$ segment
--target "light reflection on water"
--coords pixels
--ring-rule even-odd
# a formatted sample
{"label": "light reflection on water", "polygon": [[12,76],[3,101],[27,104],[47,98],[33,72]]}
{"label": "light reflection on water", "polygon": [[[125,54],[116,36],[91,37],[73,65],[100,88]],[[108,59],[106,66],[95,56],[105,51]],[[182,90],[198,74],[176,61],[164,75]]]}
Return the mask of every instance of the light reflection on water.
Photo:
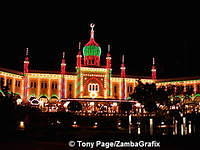
{"label": "light reflection on water", "polygon": [[[79,130],[80,129],[88,130],[93,132],[101,130],[101,131],[106,133],[108,130],[109,132],[112,130],[117,133],[128,133],[132,135],[198,135],[200,130],[200,123],[191,117],[182,116],[177,118],[173,117],[168,119],[161,117],[133,117],[135,116],[130,117],[130,116],[119,118],[113,119],[112,117],[108,119],[106,117],[107,121],[105,124],[105,120],[99,118],[95,118],[91,119],[90,117],[84,117],[88,119],[82,119],[83,117],[78,116],[80,117],[74,118],[70,121],[67,119],[62,120],[57,118],[51,119],[47,121],[49,122],[48,126],[65,129],[68,129],[73,128],[75,132]],[[26,129],[24,125],[23,121],[19,122],[19,129],[22,129],[22,127]],[[28,124],[26,124],[26,127],[33,124],[32,123]],[[114,120],[110,120],[111,118]]]}

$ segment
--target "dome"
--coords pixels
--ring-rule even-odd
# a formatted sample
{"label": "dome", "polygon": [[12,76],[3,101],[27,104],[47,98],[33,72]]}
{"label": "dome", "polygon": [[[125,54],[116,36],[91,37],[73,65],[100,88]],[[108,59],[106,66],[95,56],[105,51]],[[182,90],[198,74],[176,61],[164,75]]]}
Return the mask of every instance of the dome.
{"label": "dome", "polygon": [[83,55],[86,56],[100,56],[101,54],[101,49],[99,45],[98,46],[98,42],[97,44],[94,40],[90,40],[83,48]]}
{"label": "dome", "polygon": [[90,41],[86,44],[85,45],[83,48],[83,55],[86,56],[100,56],[101,54],[101,49],[98,43],[95,42],[94,37],[94,32],[93,27],[94,29],[94,24],[91,24],[90,26],[91,28]]}

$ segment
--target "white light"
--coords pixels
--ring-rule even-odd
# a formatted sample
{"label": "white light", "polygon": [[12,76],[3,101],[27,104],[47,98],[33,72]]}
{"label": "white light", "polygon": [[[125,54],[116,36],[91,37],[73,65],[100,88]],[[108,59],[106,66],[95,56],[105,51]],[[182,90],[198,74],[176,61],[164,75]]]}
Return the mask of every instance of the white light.
{"label": "white light", "polygon": [[24,121],[20,121],[19,127],[20,129],[24,129],[25,128]]}
{"label": "white light", "polygon": [[139,126],[138,128],[138,135],[142,134],[141,133],[141,130]]}
{"label": "white light", "polygon": [[63,103],[65,104],[63,105],[65,109],[69,106],[67,105],[71,102],[65,102],[67,103]]}
{"label": "white light", "polygon": [[117,106],[117,103],[114,102],[112,105],[113,106]]}
{"label": "white light", "polygon": [[150,118],[150,135],[153,135],[153,120],[154,119]]}
{"label": "white light", "polygon": [[188,129],[188,133],[191,134],[192,133],[191,128],[191,121],[189,121]]}
{"label": "white light", "polygon": [[17,105],[20,105],[22,103],[22,99],[17,99],[16,103],[17,101]]}
{"label": "white light", "polygon": [[[40,103],[38,99],[33,99],[32,101],[31,99],[31,104],[34,105],[39,105],[39,103]],[[37,101],[37,103],[33,103],[33,101]]]}
{"label": "white light", "polygon": [[135,106],[137,107],[141,107],[141,104],[140,103],[136,103]]}
{"label": "white light", "polygon": [[131,119],[131,113],[129,116],[129,125],[133,124],[132,123],[132,119],[131,121],[132,117]]}
{"label": "white light", "polygon": [[95,126],[99,125],[97,124],[99,123],[95,122]]}
{"label": "white light", "polygon": [[73,123],[75,126],[77,122],[75,121]]}
{"label": "white light", "polygon": [[181,135],[184,135],[184,131],[183,124],[181,124]]}
{"label": "white light", "polygon": [[90,106],[94,106],[94,102],[90,102]]}

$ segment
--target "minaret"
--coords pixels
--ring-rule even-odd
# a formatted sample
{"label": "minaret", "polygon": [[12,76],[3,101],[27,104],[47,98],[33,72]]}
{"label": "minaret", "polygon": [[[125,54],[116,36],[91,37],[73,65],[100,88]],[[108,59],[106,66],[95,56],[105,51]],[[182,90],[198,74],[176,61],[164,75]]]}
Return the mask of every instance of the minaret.
{"label": "minaret", "polygon": [[23,97],[23,101],[26,102],[28,97],[28,78],[27,74],[29,71],[29,51],[27,47],[26,49],[26,53],[24,62],[24,66],[23,71],[24,75],[23,79],[24,83],[24,89],[23,94],[24,92]]}
{"label": "minaret", "polygon": [[153,58],[152,62],[153,60],[152,65],[152,70],[151,68],[152,74],[152,78],[154,81],[157,77],[156,69],[155,62],[155,58],[153,56]]}
{"label": "minaret", "polygon": [[61,73],[62,75],[66,73],[66,67],[65,56],[65,52],[63,52],[62,60],[61,65]]}
{"label": "minaret", "polygon": [[24,66],[23,71],[24,73],[28,73],[29,71],[29,51],[27,47],[26,49],[26,53],[24,62]]}
{"label": "minaret", "polygon": [[81,67],[82,65],[82,60],[81,47],[81,42],[79,42],[79,50],[77,55],[76,56],[77,60],[76,63],[76,67]]}
{"label": "minaret", "polygon": [[121,78],[125,78],[126,74],[125,69],[126,71],[126,68],[124,62],[124,53],[122,56],[122,62],[120,70],[121,68]]}
{"label": "minaret", "polygon": [[111,68],[111,58],[112,60],[110,53],[110,45],[108,45],[108,50],[106,58],[106,68]]}
{"label": "minaret", "polygon": [[126,91],[125,82],[126,72],[126,68],[124,62],[124,55],[122,55],[122,63],[120,68],[121,70],[121,76],[122,80],[121,85],[121,99],[126,99]]}
{"label": "minaret", "polygon": [[80,70],[82,65],[82,61],[81,46],[81,42],[79,42],[79,50],[77,55],[76,56],[77,60],[76,64],[77,78],[76,93],[76,97],[79,98],[81,97],[81,70]]}
{"label": "minaret", "polygon": [[65,92],[65,80],[66,68],[65,53],[64,51],[63,53],[61,65],[61,85],[60,96],[61,98],[65,98],[66,97]]}
{"label": "minaret", "polygon": [[106,77],[107,82],[106,80],[107,85],[106,89],[107,87],[107,95],[108,97],[111,96],[111,70],[112,72],[111,65],[111,61],[112,57],[111,59],[110,49],[110,45],[108,45],[108,52],[106,58],[106,62],[107,76],[106,75],[107,79]]}

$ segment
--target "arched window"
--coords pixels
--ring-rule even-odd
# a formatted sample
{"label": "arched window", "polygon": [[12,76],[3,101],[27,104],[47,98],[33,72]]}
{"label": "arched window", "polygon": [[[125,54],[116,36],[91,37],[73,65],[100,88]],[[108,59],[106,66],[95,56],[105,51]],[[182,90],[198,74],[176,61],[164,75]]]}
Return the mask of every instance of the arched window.
{"label": "arched window", "polygon": [[91,92],[99,92],[99,84],[95,83],[91,83],[89,84],[88,85],[88,91]]}

